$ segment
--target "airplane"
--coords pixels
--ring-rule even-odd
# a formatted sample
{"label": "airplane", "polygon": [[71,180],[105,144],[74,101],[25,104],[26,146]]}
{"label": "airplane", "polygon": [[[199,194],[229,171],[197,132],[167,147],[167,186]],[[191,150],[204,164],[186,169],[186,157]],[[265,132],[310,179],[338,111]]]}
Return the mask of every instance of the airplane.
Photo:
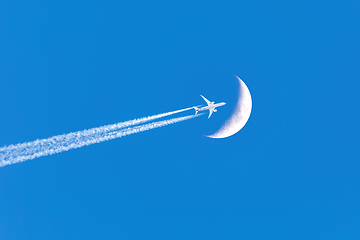
{"label": "airplane", "polygon": [[196,114],[200,111],[202,111],[209,110],[209,114],[208,118],[210,118],[210,116],[211,116],[213,112],[217,112],[217,109],[214,108],[219,107],[224,105],[227,103],[223,102],[215,104],[215,102],[212,102],[205,98],[204,96],[200,95],[205,101],[206,102],[208,106],[202,107],[199,108],[194,106],[193,108],[195,109],[195,114]]}

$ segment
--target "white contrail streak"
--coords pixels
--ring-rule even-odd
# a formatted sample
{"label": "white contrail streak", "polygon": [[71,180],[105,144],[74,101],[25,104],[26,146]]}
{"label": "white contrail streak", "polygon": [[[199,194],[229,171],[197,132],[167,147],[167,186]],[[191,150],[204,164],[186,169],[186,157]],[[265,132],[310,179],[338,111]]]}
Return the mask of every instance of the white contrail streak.
{"label": "white contrail streak", "polygon": [[99,134],[107,132],[114,131],[124,128],[140,124],[161,118],[182,112],[192,109],[192,108],[187,108],[179,110],[169,112],[155,115],[141,118],[113,124],[93,128],[71,133],[59,135],[47,139],[39,140],[20,144],[5,146],[7,147],[0,148],[0,161],[1,159],[1,154],[3,149],[10,150],[24,148],[30,148],[40,144],[45,144],[50,143],[56,141],[69,141],[74,138],[84,137],[95,134]]}
{"label": "white contrail streak", "polygon": [[70,150],[93,144],[98,143],[152,129],[183,121],[199,116],[201,114],[181,117],[155,122],[133,127],[127,127],[142,123],[191,109],[189,108],[180,110],[148,117],[100,127],[61,135],[48,138],[20,144],[7,146],[0,148],[0,167],[37,158],[43,156],[45,156]]}
{"label": "white contrail streak", "polygon": [[19,156],[21,153],[26,148],[28,152],[32,151],[37,152],[39,148],[45,146],[54,144],[56,142],[64,142],[79,141],[80,139],[88,137],[92,135],[96,135],[101,134],[112,131],[115,131],[123,128],[132,126],[161,118],[192,109],[193,108],[187,108],[178,110],[146,117],[141,118],[104,126],[88,129],[82,131],[74,132],[66,134],[59,135],[45,139],[39,140],[13,145],[11,145],[0,148],[0,168],[1,166],[1,161],[5,152],[8,154],[11,152],[18,152]]}

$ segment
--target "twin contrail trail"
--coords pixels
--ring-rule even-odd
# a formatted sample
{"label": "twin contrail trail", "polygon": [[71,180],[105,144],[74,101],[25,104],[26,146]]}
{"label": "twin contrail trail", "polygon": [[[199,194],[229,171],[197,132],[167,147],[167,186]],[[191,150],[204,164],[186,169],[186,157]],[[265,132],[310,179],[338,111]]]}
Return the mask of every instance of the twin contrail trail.
{"label": "twin contrail trail", "polygon": [[118,123],[85,130],[51,137],[46,139],[37,140],[30,142],[22,143],[14,145],[6,146],[0,148],[0,167],[33,159],[43,156],[45,156],[70,150],[93,144],[102,142],[153,129],[194,118],[201,115],[191,115],[145,124],[144,123],[192,109],[191,107],[179,110],[155,115]]}

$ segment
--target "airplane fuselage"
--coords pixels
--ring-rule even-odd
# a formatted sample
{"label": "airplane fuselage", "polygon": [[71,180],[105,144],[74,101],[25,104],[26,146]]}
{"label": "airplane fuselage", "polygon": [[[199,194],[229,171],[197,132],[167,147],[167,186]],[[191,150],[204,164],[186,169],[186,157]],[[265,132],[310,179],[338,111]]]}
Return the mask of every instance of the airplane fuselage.
{"label": "airplane fuselage", "polygon": [[198,107],[198,111],[203,111],[213,109],[213,110],[217,107],[219,107],[224,105],[227,103],[222,102],[220,103],[219,103],[203,107],[199,108]]}

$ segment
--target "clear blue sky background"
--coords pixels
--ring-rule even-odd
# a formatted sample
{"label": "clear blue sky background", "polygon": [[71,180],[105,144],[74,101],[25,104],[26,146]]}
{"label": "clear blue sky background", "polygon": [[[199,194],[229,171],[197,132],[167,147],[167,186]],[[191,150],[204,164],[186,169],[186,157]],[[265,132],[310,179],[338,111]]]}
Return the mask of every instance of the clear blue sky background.
{"label": "clear blue sky background", "polygon": [[[360,2],[352,1],[234,1],[112,1],[1,1],[0,10],[0,146],[18,143],[202,104],[201,93],[213,101],[224,101],[228,103],[209,119],[205,116],[170,126],[87,147],[0,168],[0,239],[307,239],[360,239],[360,219],[359,82]],[[237,96],[237,83],[233,73],[243,79],[250,89],[253,99],[253,112],[245,128],[232,137],[221,140],[208,139],[202,135],[214,132],[232,112]]]}

